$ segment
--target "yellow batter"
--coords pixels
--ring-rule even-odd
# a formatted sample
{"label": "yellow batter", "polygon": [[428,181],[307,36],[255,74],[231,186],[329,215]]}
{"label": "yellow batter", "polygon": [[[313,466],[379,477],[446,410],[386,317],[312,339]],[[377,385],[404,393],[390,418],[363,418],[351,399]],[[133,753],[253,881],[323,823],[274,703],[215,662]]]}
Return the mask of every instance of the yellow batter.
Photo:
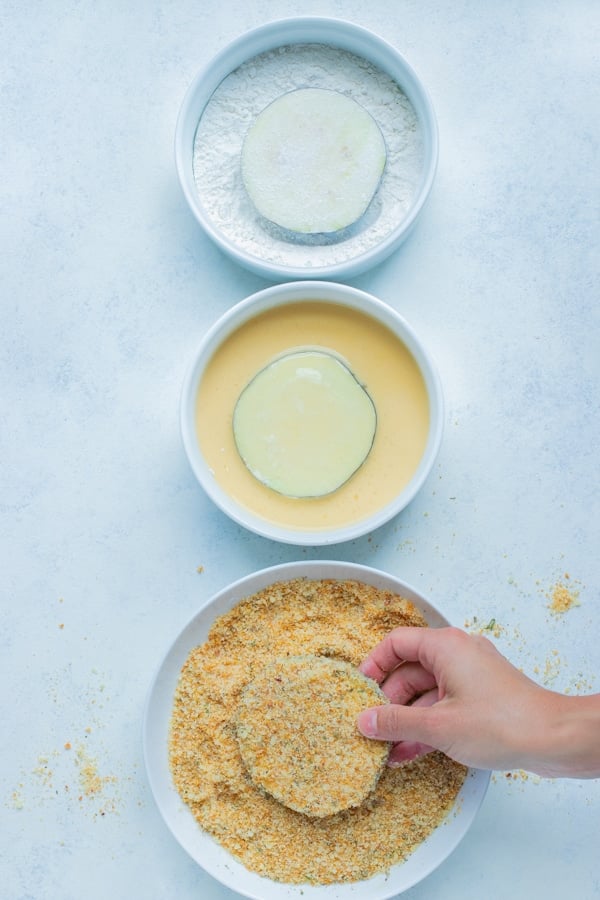
{"label": "yellow batter", "polygon": [[[244,324],[219,346],[208,365],[199,387],[196,404],[196,427],[201,450],[217,481],[230,496],[260,517],[288,528],[316,530],[350,525],[366,518],[389,503],[410,481],[424,452],[429,428],[429,404],[424,380],[411,353],[391,331],[368,315],[333,303],[312,301],[292,303],[263,313]],[[320,347],[341,355],[372,398],[377,412],[377,429],[374,442],[367,459],[355,474],[335,492],[319,498],[297,499],[282,496],[256,480],[245,466],[236,449],[232,426],[233,411],[240,393],[250,380],[276,356],[302,346]]]}

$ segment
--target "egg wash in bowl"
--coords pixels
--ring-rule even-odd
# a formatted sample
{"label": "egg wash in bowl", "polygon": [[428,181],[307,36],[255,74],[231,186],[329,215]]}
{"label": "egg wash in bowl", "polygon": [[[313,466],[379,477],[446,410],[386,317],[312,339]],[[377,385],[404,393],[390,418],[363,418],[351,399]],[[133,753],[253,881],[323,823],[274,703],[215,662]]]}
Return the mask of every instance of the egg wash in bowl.
{"label": "egg wash in bowl", "polygon": [[[247,320],[221,343],[209,361],[198,386],[195,402],[195,425],[198,444],[216,482],[235,501],[259,517],[290,529],[317,530],[337,528],[365,520],[391,502],[411,481],[425,452],[430,426],[428,393],[422,373],[411,351],[386,325],[358,309],[314,298],[276,306]],[[267,384],[257,396],[248,424],[237,411],[246,412],[245,394],[272,369],[274,382],[281,362],[293,361],[293,380],[282,370],[286,384]],[[270,410],[275,412],[265,426],[263,446],[257,446],[260,424]],[[297,449],[295,470],[280,472]],[[245,428],[234,428],[238,417]],[[313,402],[313,415],[305,408]]]}

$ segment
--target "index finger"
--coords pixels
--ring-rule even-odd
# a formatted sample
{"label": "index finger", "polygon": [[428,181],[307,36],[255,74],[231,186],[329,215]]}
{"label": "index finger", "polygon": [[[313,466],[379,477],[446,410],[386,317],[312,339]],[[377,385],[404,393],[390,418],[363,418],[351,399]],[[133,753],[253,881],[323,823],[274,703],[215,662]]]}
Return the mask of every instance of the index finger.
{"label": "index finger", "polygon": [[432,629],[414,626],[401,626],[388,633],[359,666],[360,671],[364,674],[380,683],[403,662],[408,661],[425,663],[425,668],[431,669],[426,663],[427,655],[427,648],[431,643],[437,629]]}

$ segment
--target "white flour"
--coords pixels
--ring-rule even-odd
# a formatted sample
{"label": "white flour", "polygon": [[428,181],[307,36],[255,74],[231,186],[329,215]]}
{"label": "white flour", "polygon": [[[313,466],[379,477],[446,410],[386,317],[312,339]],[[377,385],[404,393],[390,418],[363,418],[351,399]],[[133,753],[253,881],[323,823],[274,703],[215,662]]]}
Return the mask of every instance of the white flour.
{"label": "white flour", "polygon": [[[309,268],[333,265],[351,260],[379,244],[403,219],[410,206],[423,166],[422,137],[415,109],[393,79],[368,61],[343,50],[319,44],[288,45],[262,54],[243,64],[224,79],[212,95],[199,122],[194,145],[194,176],[202,204],[213,226],[239,249],[263,261],[284,266]],[[304,87],[327,88],[341,92],[361,104],[373,117],[380,127],[386,144],[387,162],[377,194],[362,219],[340,236],[302,236],[291,238],[260,217],[247,195],[241,178],[240,157],[245,134],[257,115],[270,103],[285,92]]]}

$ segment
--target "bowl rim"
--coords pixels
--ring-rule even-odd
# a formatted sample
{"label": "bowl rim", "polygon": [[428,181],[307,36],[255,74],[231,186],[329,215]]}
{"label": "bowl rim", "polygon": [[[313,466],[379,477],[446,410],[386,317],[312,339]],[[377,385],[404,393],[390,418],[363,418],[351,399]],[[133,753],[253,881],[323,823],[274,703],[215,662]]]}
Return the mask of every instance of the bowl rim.
{"label": "bowl rim", "polygon": [[[364,564],[332,559],[293,561],[266,567],[241,577],[212,594],[193,614],[170,642],[152,677],[146,697],[142,722],[142,749],[147,780],[158,811],[177,842],[204,871],[227,887],[252,900],[340,900],[389,900],[420,882],[443,863],[464,838],[476,817],[485,797],[492,773],[487,770],[470,768],[452,809],[437,829],[402,863],[398,863],[387,872],[362,882],[336,883],[331,885],[289,884],[276,882],[248,870],[196,824],[191,812],[180,798],[172,781],[168,760],[168,732],[174,692],[181,667],[192,648],[204,640],[216,618],[229,610],[246,597],[275,582],[294,578],[356,580],[400,594],[413,602],[423,614],[430,627],[444,627],[451,624],[434,604],[417,589],[393,574]],[[394,878],[394,873],[408,874],[403,884]]]}
{"label": "bowl rim", "polygon": [[[180,430],[183,446],[194,475],[210,499],[231,519],[250,531],[275,541],[302,546],[319,546],[340,543],[355,539],[373,531],[392,519],[412,501],[430,474],[441,446],[444,424],[444,401],[441,381],[433,358],[404,317],[388,304],[368,292],[341,283],[309,280],[279,284],[257,291],[227,310],[204,334],[194,352],[182,385],[180,401]],[[273,523],[250,510],[231,498],[215,479],[200,450],[195,429],[195,403],[198,386],[207,363],[225,339],[252,318],[274,307],[293,303],[318,301],[350,307],[371,316],[389,328],[407,348],[415,360],[424,380],[429,402],[429,431],[424,451],[412,478],[401,492],[373,514],[348,525],[329,529],[299,529]]]}
{"label": "bowl rim", "polygon": [[[198,71],[185,93],[177,118],[174,143],[175,161],[178,179],[189,208],[206,233],[220,249],[242,266],[271,280],[350,277],[365,271],[382,261],[408,237],[430,194],[437,169],[439,153],[438,125],[430,96],[414,69],[395,47],[371,30],[344,19],[325,16],[291,16],[271,21],[245,32],[220,49],[212,59]],[[404,217],[390,234],[375,246],[345,261],[317,267],[289,266],[270,262],[246,252],[217,228],[204,209],[194,180],[193,169],[193,150],[195,133],[201,116],[214,91],[226,76],[252,57],[280,46],[300,43],[321,43],[354,53],[370,61],[396,80],[414,107],[422,129],[424,158],[422,171],[412,204]]]}

